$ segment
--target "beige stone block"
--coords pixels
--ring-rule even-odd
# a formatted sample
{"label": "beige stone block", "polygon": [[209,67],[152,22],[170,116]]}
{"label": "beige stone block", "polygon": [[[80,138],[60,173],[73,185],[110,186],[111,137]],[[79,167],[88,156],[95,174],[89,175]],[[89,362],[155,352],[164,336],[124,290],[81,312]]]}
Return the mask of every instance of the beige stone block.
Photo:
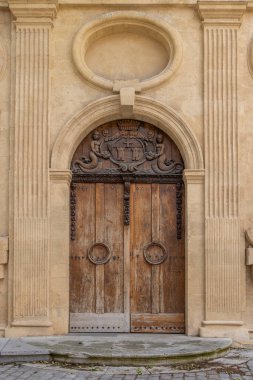
{"label": "beige stone block", "polygon": [[200,328],[200,335],[201,337],[212,338],[231,338],[236,342],[245,341],[249,340],[249,334],[248,329],[243,326],[236,325],[233,325],[231,321],[222,321],[216,323],[212,325],[206,326]]}
{"label": "beige stone block", "polygon": [[68,308],[64,307],[65,308],[59,307],[54,307],[54,308],[52,311],[51,318],[54,322],[54,327],[53,325],[54,330],[54,334],[67,334],[69,331],[69,312]]}
{"label": "beige stone block", "polygon": [[131,87],[120,88],[120,97],[121,109],[123,114],[131,114],[133,111],[135,99],[135,88]]}
{"label": "beige stone block", "polygon": [[51,265],[51,275],[52,279],[57,278],[63,278],[68,279],[69,271],[68,265],[69,261],[67,259],[65,263],[59,263],[61,262]]}
{"label": "beige stone block", "polygon": [[252,247],[248,247],[247,249],[246,247],[246,265],[253,265],[253,249]]}
{"label": "beige stone block", "polygon": [[29,336],[42,336],[53,335],[54,331],[53,331],[52,327],[18,327],[14,326],[12,327],[7,327],[5,330],[5,337],[16,338],[16,337]]}
{"label": "beige stone block", "polygon": [[8,243],[8,237],[0,237],[0,265],[9,263],[8,262],[8,248],[9,250]]}
{"label": "beige stone block", "polygon": [[4,279],[4,266],[2,265],[0,265],[0,279]]}
{"label": "beige stone block", "polygon": [[68,312],[69,302],[69,279],[68,277],[66,278],[55,278],[51,279],[51,284],[50,301],[52,309],[56,308],[65,307]]}

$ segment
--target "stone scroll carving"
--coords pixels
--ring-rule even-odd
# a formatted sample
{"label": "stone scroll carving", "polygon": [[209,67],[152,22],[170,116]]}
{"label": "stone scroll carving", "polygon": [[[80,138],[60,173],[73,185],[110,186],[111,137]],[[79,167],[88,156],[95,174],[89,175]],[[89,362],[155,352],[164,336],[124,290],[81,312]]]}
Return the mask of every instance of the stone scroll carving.
{"label": "stone scroll carving", "polygon": [[132,120],[119,120],[113,128],[101,128],[94,131],[90,137],[90,144],[87,155],[80,155],[73,163],[72,171],[77,174],[83,173],[88,174],[119,174],[130,173],[142,175],[156,174],[161,175],[178,174],[182,174],[183,166],[182,162],[167,157],[164,141],[164,135],[157,129],[146,127],[143,122]]}

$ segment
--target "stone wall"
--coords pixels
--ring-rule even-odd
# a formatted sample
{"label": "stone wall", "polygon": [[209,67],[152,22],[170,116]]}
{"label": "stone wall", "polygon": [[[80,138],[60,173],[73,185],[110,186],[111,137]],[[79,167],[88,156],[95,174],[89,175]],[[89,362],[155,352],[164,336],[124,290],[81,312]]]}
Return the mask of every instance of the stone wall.
{"label": "stone wall", "polygon": [[[0,329],[3,335],[58,334],[68,332],[68,277],[69,185],[71,178],[69,167],[73,153],[80,142],[92,129],[111,119],[124,116],[142,119],[156,125],[170,135],[178,146],[185,161],[186,207],[186,326],[188,335],[217,336],[231,336],[237,339],[245,339],[253,328],[253,313],[251,268],[245,266],[245,230],[251,228],[253,221],[252,139],[253,55],[253,18],[251,1],[165,0],[94,1],[86,0],[33,1],[12,0],[0,2],[0,104],[0,185],[0,235],[3,239],[2,251],[8,251],[0,265]],[[133,49],[139,46],[137,58],[125,53],[129,42]],[[149,60],[149,52],[152,57],[144,71],[145,59]],[[103,75],[104,79],[97,78],[97,74]],[[127,65],[121,69],[122,60]]]}

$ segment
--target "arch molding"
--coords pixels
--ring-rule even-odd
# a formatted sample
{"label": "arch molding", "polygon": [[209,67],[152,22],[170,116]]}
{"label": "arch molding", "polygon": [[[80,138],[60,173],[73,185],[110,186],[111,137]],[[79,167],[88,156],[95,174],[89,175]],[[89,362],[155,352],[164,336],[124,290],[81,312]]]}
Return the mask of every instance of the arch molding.
{"label": "arch molding", "polygon": [[[113,95],[93,102],[86,106],[66,124],[59,134],[53,147],[51,157],[51,170],[69,170],[73,155],[77,147],[90,131],[102,124],[122,117],[119,95]],[[185,121],[179,116],[175,110],[151,98],[137,95],[135,101],[134,111],[130,118],[132,118],[151,123],[165,132],[175,142],[179,149],[183,158],[186,169],[203,169],[203,158],[201,149],[196,137]]]}

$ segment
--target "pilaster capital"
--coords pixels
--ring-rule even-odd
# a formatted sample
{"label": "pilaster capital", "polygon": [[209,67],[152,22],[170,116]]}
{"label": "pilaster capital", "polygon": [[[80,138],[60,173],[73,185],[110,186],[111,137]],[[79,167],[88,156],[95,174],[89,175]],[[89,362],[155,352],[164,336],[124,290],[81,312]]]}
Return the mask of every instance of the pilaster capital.
{"label": "pilaster capital", "polygon": [[242,17],[246,11],[248,2],[247,0],[198,0],[198,9],[200,17],[204,24],[210,24],[214,26],[226,25],[231,26],[240,26]]}
{"label": "pilaster capital", "polygon": [[61,183],[66,183],[69,185],[70,185],[72,177],[72,173],[71,170],[60,170],[50,169],[49,175],[50,173],[50,179],[52,182]]}
{"label": "pilaster capital", "polygon": [[58,0],[34,0],[36,1],[28,0],[9,0],[9,8],[14,17],[15,21],[18,23],[27,23],[31,24],[42,23],[51,23],[57,15],[58,5]]}
{"label": "pilaster capital", "polygon": [[185,169],[183,175],[183,177],[185,184],[203,184],[205,180],[205,170],[203,169]]}

